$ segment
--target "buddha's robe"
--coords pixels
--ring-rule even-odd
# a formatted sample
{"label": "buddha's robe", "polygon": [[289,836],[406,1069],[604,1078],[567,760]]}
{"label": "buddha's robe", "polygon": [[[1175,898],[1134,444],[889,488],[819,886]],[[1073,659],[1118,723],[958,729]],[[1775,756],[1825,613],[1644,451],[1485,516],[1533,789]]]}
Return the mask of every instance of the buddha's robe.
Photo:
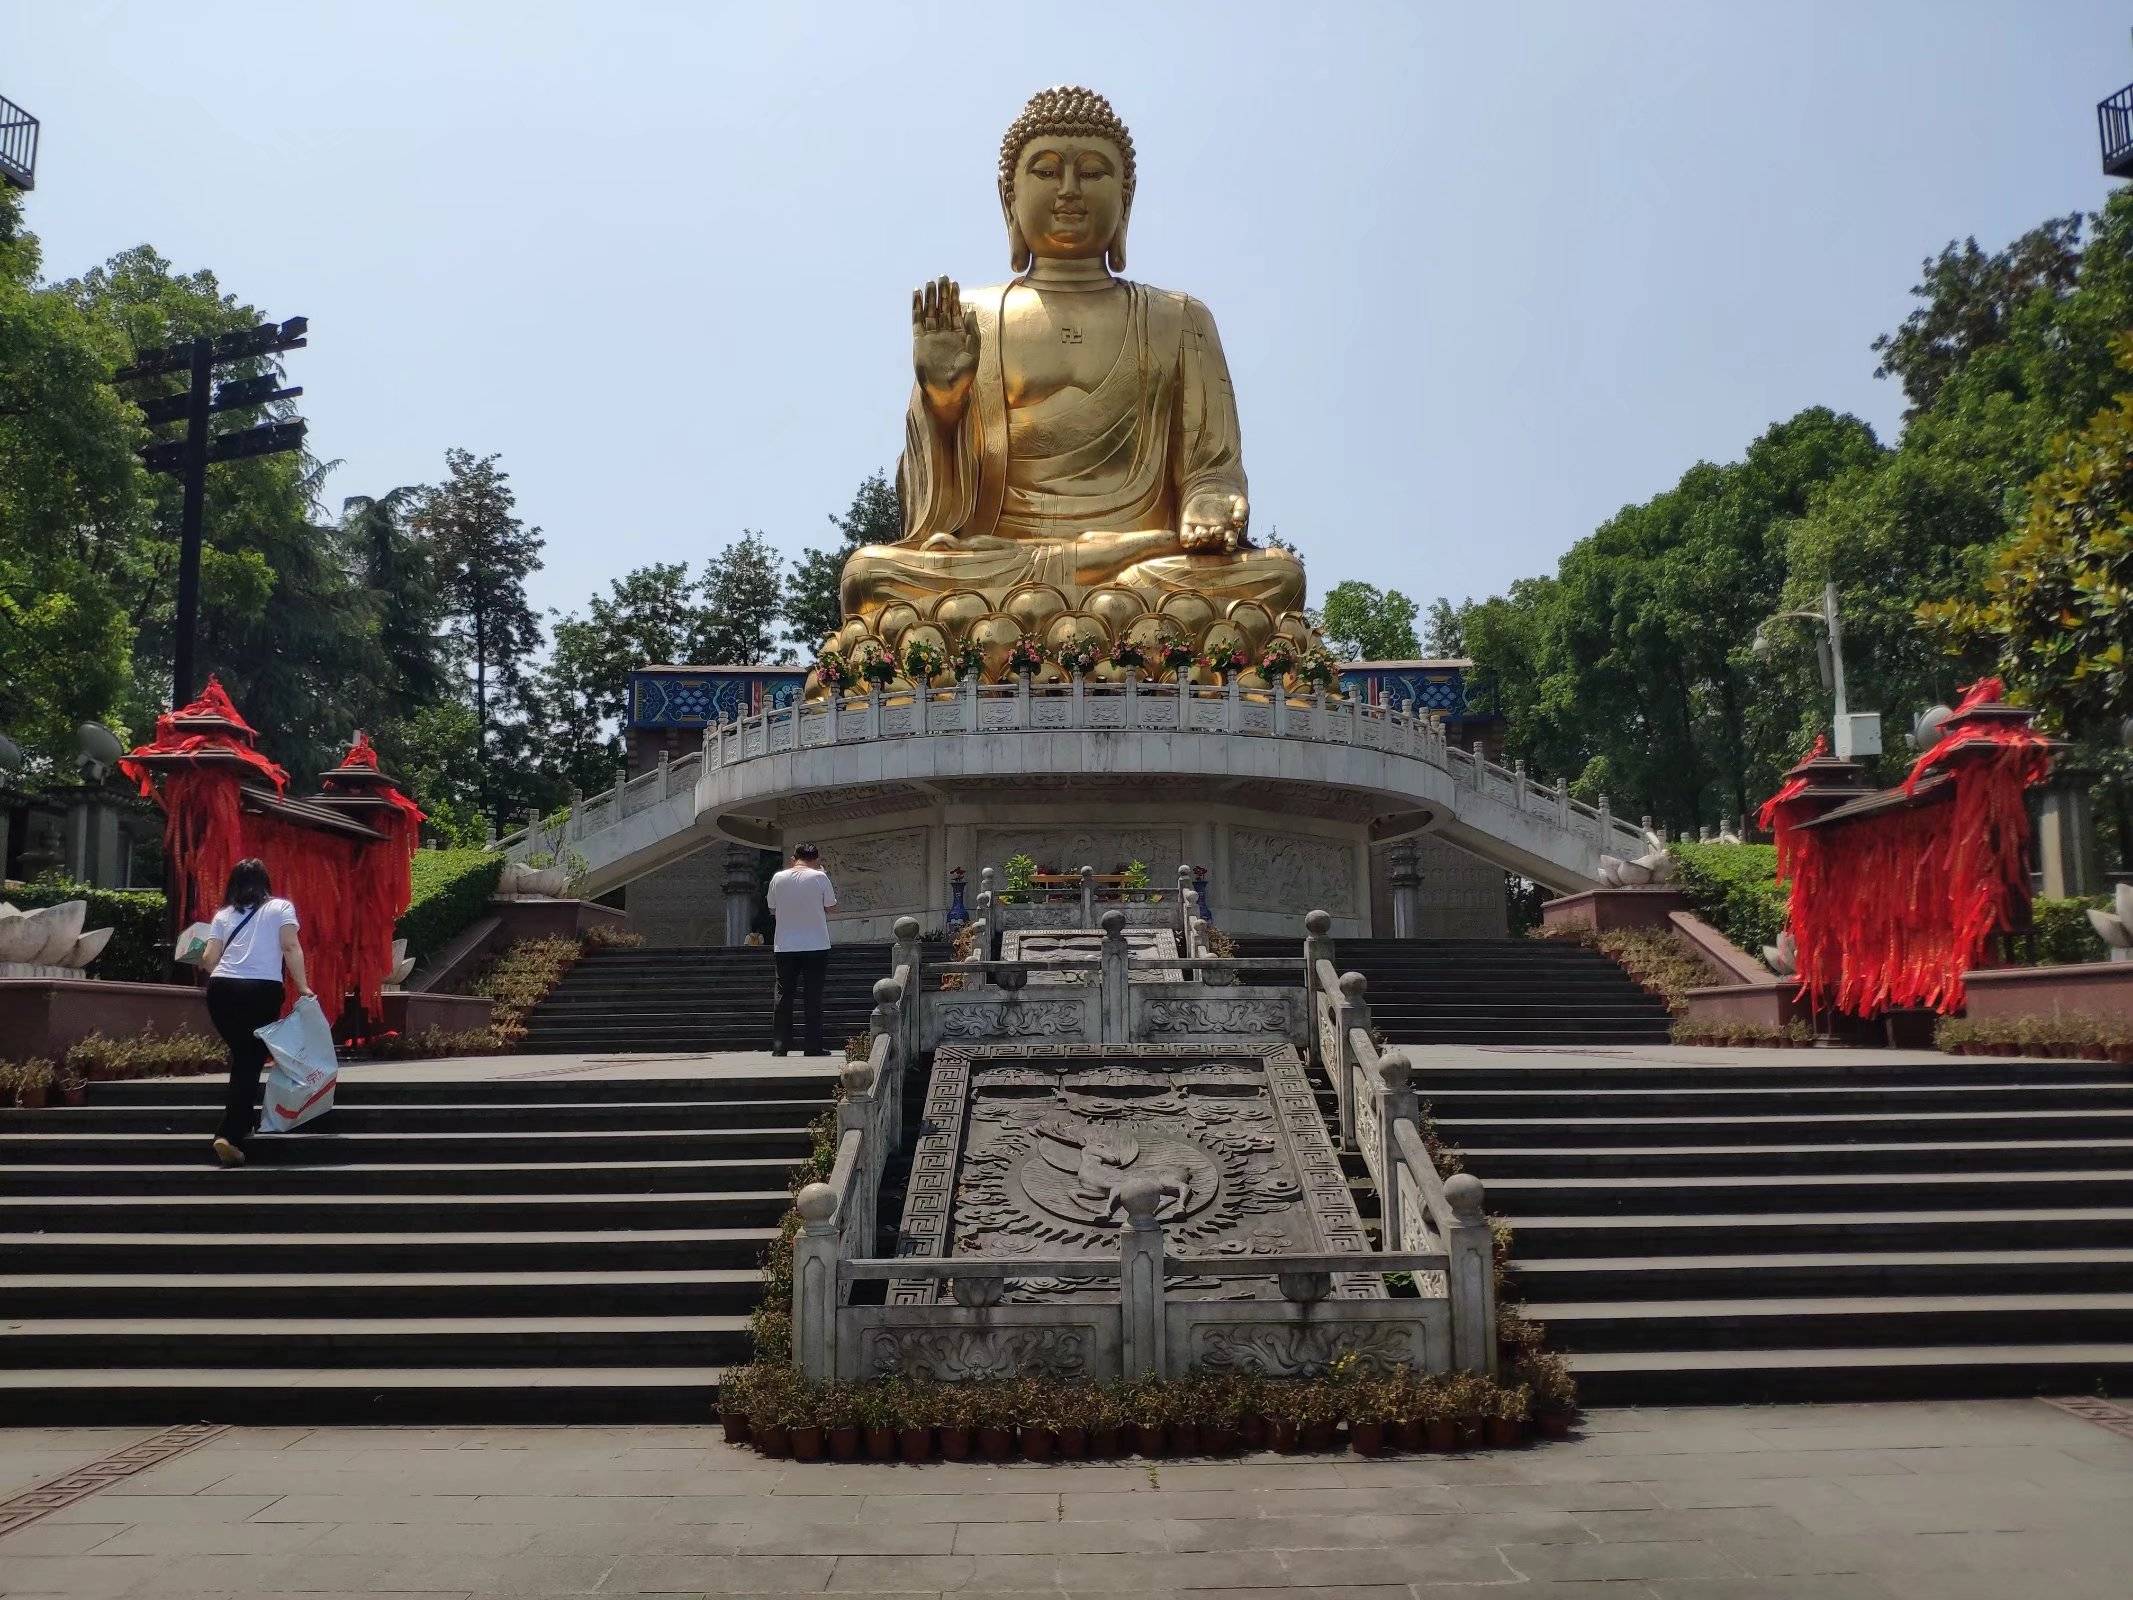
{"label": "buddha's robe", "polygon": [[1067,388],[1031,405],[1009,408],[1000,329],[1008,284],[971,292],[963,301],[976,311],[980,340],[978,367],[963,418],[952,432],[935,423],[914,385],[899,476],[905,532],[897,544],[861,546],[846,562],[840,596],[846,617],[868,616],[894,601],[910,602],[925,617],[939,598],[959,592],[979,592],[997,609],[1006,593],[1025,582],[1051,585],[1077,608],[1087,590],[1109,582],[1136,590],[1153,610],[1169,592],[1194,592],[1222,607],[1240,598],[1259,601],[1277,616],[1303,607],[1303,568],[1288,552],[1270,549],[1186,554],[1177,541],[1181,509],[1201,489],[1234,496],[1247,494],[1233,390],[1213,320],[1204,305],[1183,294],[1126,282],[1129,324],[1114,365],[1093,391]]}

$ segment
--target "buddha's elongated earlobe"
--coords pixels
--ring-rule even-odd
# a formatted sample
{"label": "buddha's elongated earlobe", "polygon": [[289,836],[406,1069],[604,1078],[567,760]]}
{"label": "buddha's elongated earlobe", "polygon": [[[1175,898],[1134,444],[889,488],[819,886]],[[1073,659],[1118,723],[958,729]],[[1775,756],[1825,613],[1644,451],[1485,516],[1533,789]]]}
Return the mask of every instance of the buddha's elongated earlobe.
{"label": "buddha's elongated earlobe", "polygon": [[1110,271],[1121,274],[1126,268],[1126,242],[1128,215],[1122,215],[1114,236],[1106,249],[1105,259]]}
{"label": "buddha's elongated earlobe", "polygon": [[1003,195],[1002,203],[1003,215],[1007,225],[1012,269],[1017,274],[1027,271],[1033,263],[1033,253],[1014,213],[1010,197]]}

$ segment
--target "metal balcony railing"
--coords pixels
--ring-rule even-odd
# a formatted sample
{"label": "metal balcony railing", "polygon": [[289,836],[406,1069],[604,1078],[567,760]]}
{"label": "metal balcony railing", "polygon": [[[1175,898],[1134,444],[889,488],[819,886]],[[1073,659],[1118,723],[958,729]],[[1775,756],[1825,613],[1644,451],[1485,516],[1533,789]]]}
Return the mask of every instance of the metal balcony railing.
{"label": "metal balcony railing", "polygon": [[2133,178],[2133,86],[2129,86],[2099,103],[2097,113],[2103,172],[2113,178]]}
{"label": "metal balcony railing", "polygon": [[37,119],[4,97],[0,97],[0,179],[26,191],[33,189],[40,124]]}

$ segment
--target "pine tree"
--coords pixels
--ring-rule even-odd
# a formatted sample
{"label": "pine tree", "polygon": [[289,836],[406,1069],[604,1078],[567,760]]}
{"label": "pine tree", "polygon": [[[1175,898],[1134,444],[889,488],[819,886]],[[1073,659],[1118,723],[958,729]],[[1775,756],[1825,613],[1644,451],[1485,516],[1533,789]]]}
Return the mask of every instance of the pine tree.
{"label": "pine tree", "polygon": [[790,636],[801,649],[812,651],[834,633],[842,620],[839,597],[842,570],[851,551],[865,544],[892,544],[902,536],[902,512],[897,484],[879,469],[868,476],[856,490],[851,506],[843,516],[831,515],[828,519],[839,532],[839,541],[834,548],[808,548],[797,563],[787,590],[787,614]]}

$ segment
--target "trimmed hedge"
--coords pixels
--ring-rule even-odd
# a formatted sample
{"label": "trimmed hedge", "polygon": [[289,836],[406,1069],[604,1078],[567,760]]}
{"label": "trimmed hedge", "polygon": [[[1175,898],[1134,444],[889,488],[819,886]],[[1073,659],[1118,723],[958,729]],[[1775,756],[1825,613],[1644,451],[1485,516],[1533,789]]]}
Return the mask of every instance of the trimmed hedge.
{"label": "trimmed hedge", "polygon": [[2039,965],[2061,965],[2101,961],[2107,958],[2107,948],[2085,916],[2088,909],[2107,909],[2114,903],[2109,895],[2052,899],[2039,897],[2033,901],[2032,918],[2037,935],[2035,956]]}
{"label": "trimmed hedge", "polygon": [[408,954],[425,961],[485,912],[493,896],[504,864],[502,853],[476,848],[416,852],[413,863],[411,905],[396,926],[396,935],[407,940]]}
{"label": "trimmed hedge", "polygon": [[1680,883],[1699,916],[1720,929],[1735,944],[1753,955],[1775,940],[1787,921],[1789,890],[1776,880],[1775,846],[1764,844],[1733,844],[1682,842],[1670,847],[1679,867]]}
{"label": "trimmed hedge", "polygon": [[77,883],[44,879],[20,889],[7,890],[1,897],[25,912],[77,899],[88,901],[85,931],[111,926],[115,933],[103,953],[89,968],[90,975],[112,981],[165,982],[169,963],[165,943],[165,897],[160,890],[114,890]]}

